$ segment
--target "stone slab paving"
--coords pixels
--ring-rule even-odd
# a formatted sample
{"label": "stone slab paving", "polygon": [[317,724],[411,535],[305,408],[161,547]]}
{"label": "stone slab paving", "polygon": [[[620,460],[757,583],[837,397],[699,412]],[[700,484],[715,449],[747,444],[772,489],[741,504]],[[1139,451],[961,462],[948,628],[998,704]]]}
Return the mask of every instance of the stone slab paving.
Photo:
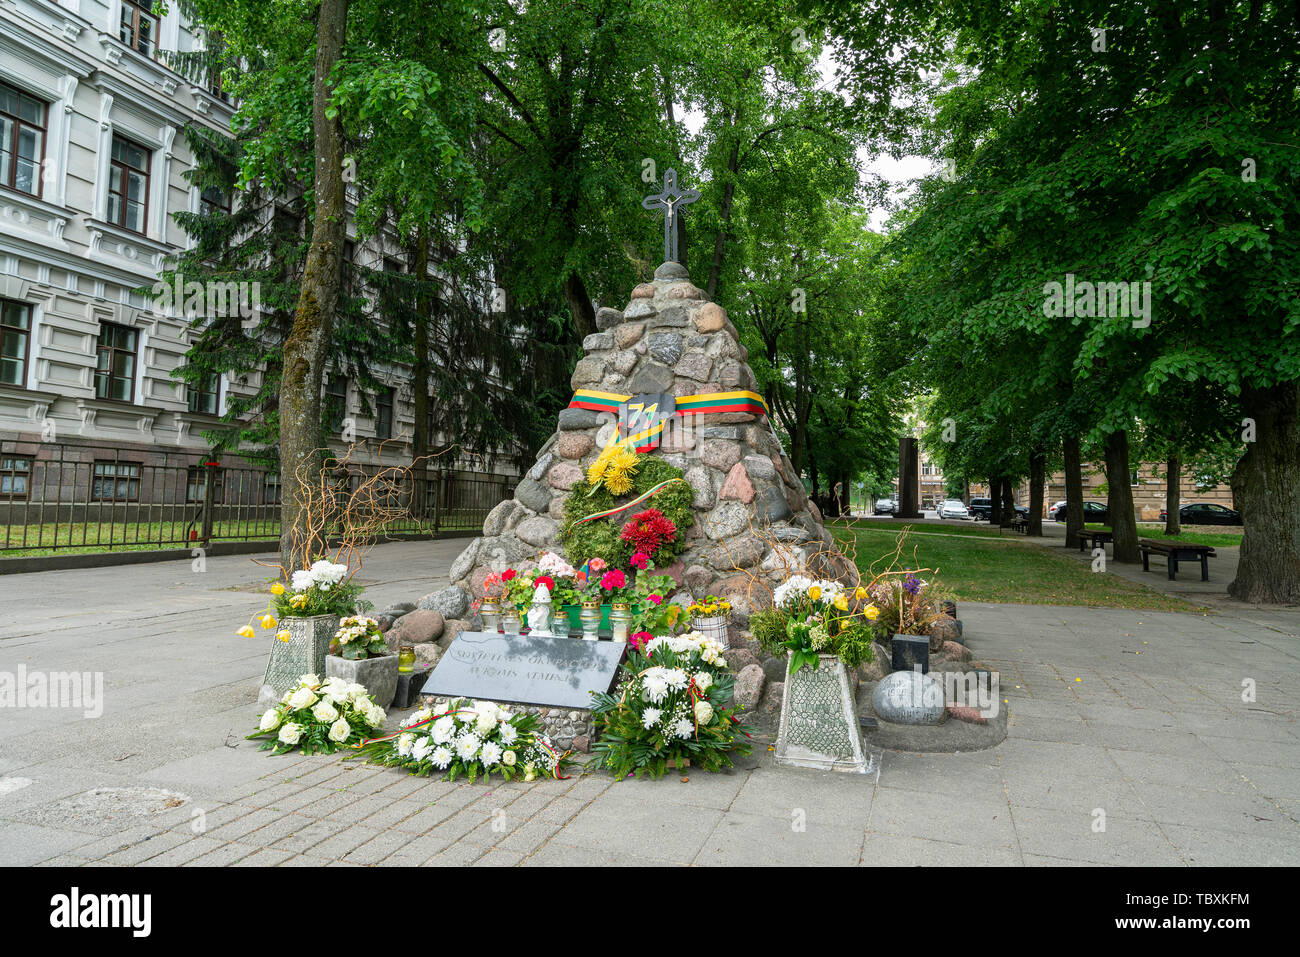
{"label": "stone slab paving", "polygon": [[[1008,740],[986,752],[934,755],[884,752],[873,776],[832,775],[774,767],[765,743],[733,773],[617,783],[601,773],[533,784],[447,784],[321,756],[272,758],[242,738],[256,718],[256,694],[269,639],[240,640],[233,630],[265,604],[255,588],[268,574],[243,555],[209,559],[203,574],[184,563],[45,572],[0,578],[0,671],[102,671],[105,697],[102,716],[86,718],[80,709],[7,709],[0,719],[0,865],[241,866],[775,864],[836,865],[1300,864],[1300,728],[1291,689],[1300,681],[1300,613],[1284,609],[1176,613],[1038,606],[963,604],[967,636],[980,657],[1001,672],[1010,719]],[[461,542],[390,543],[373,550],[362,573],[377,606],[441,588]],[[1242,701],[1243,682],[1253,682],[1254,701]]]}

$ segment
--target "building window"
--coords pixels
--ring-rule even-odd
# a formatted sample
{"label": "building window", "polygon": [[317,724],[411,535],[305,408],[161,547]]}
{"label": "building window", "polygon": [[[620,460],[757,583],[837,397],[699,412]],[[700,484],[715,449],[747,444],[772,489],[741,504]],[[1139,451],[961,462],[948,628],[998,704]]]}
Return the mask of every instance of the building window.
{"label": "building window", "polygon": [[376,397],[376,435],[381,440],[391,439],[393,432],[394,389],[389,387],[381,390]]}
{"label": "building window", "polygon": [[346,414],[347,384],[346,376],[332,375],[328,379],[325,392],[324,415],[328,430],[332,432],[341,432]]}
{"label": "building window", "polygon": [[190,412],[218,416],[220,393],[220,378],[219,373],[212,373],[201,377],[199,383],[187,385],[188,407]]}
{"label": "building window", "polygon": [[132,402],[134,394],[136,353],[138,340],[138,332],[127,327],[101,322],[95,383],[97,398]]}
{"label": "building window", "polygon": [[280,477],[278,473],[271,472],[266,474],[264,484],[264,503],[270,505],[277,505],[281,503],[281,494]]}
{"label": "building window", "polygon": [[200,196],[200,211],[202,215],[211,215],[215,213],[222,213],[229,216],[232,211],[231,197],[219,188],[210,186],[202,190]]}
{"label": "building window", "polygon": [[25,386],[31,327],[31,307],[26,304],[0,299],[0,383],[19,386]]}
{"label": "building window", "polygon": [[217,503],[222,501],[224,486],[224,478],[222,469],[209,470],[205,465],[191,466],[187,471],[186,502],[192,504],[203,504],[205,497],[209,471],[215,472],[215,477],[212,502]]}
{"label": "building window", "polygon": [[1130,469],[1130,483],[1131,487],[1137,487],[1141,484],[1140,482],[1138,469]]}
{"label": "building window", "polygon": [[157,28],[157,17],[152,11],[152,0],[121,0],[119,38],[125,44],[140,53],[151,56],[154,51]]}
{"label": "building window", "polygon": [[151,157],[149,151],[115,134],[112,141],[109,177],[108,222],[139,233],[146,232]]}
{"label": "building window", "polygon": [[39,197],[41,188],[41,165],[44,155],[47,110],[44,102],[5,84],[0,84],[0,185]]}
{"label": "building window", "polygon": [[91,493],[91,500],[101,502],[138,502],[139,493],[140,465],[133,463],[96,460],[93,465],[93,477]]}
{"label": "building window", "polygon": [[11,501],[28,499],[29,491],[29,482],[33,459],[21,457],[6,457],[0,459],[0,500]]}

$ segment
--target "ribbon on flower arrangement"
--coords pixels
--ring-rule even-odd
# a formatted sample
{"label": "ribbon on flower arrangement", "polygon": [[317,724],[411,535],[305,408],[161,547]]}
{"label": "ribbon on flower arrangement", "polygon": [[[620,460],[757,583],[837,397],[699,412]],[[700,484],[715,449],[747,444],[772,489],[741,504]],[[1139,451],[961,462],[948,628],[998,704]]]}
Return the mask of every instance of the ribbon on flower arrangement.
{"label": "ribbon on flower arrangement", "polygon": [[644,502],[663,489],[675,483],[684,482],[683,478],[678,477],[669,479],[656,485],[644,493],[625,504],[584,516],[573,523],[575,527],[584,523],[606,517],[612,516],[631,509]]}

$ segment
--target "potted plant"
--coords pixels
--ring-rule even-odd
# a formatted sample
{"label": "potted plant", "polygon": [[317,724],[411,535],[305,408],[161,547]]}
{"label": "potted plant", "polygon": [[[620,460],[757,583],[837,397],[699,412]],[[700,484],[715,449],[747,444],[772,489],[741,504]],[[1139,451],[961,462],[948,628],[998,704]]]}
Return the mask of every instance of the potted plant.
{"label": "potted plant", "polygon": [[884,642],[891,644],[894,636],[928,636],[935,622],[947,616],[943,609],[945,604],[936,581],[927,582],[911,571],[903,571],[872,583],[869,590],[874,605],[879,612],[874,624],[877,637]]}
{"label": "potted plant", "polygon": [[[285,582],[277,581],[271,585],[271,597],[267,611],[258,621],[267,630],[278,629],[259,695],[259,703],[264,706],[273,703],[297,683],[302,674],[323,674],[330,644],[339,628],[339,619],[358,610],[368,610],[370,603],[358,601],[363,588],[352,580],[354,575],[346,564],[319,559],[306,568],[295,570]],[[245,625],[238,633],[245,637],[253,637],[252,625]]]}
{"label": "potted plant", "polygon": [[789,656],[775,756],[779,764],[865,773],[871,764],[862,743],[850,670],[871,657],[872,623],[877,614],[866,589],[856,589],[851,596],[838,582],[793,576],[774,591],[774,610],[757,615],[757,628],[768,642],[779,641]]}
{"label": "potted plant", "polygon": [[691,625],[692,629],[708,636],[719,643],[725,648],[729,648],[728,625],[731,613],[731,605],[728,600],[710,594],[701,602],[693,602],[687,610],[691,617]]}
{"label": "potted plant", "polygon": [[340,621],[325,662],[326,677],[337,677],[349,683],[362,685],[380,708],[387,708],[392,702],[398,683],[398,655],[390,652],[378,623],[375,619],[361,616],[349,616]]}

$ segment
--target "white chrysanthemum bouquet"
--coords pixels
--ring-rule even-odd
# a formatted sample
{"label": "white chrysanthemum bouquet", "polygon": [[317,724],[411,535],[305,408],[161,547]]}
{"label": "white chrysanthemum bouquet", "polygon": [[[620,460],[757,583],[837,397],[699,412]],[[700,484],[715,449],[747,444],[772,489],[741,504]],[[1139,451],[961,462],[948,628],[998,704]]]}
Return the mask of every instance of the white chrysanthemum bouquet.
{"label": "white chrysanthemum bouquet", "polygon": [[531,781],[540,776],[559,777],[569,761],[567,752],[560,754],[546,736],[537,731],[537,716],[515,712],[491,702],[457,699],[436,712],[427,708],[417,711],[406,720],[397,734],[366,743],[351,757],[365,757],[370,763],[401,767],[422,778],[436,772],[450,781],[466,776],[471,782],[499,773],[504,779]]}
{"label": "white chrysanthemum bouquet", "polygon": [[384,710],[376,705],[363,686],[332,677],[322,682],[314,673],[301,676],[295,687],[286,692],[278,705],[263,714],[257,731],[247,736],[248,740],[265,739],[261,749],[282,755],[299,746],[305,754],[331,753],[343,747],[354,745],[380,730],[386,718]]}
{"label": "white chrysanthemum bouquet", "polygon": [[730,752],[745,754],[750,750],[748,729],[740,726],[729,707],[735,679],[728,673],[720,644],[696,632],[679,636],[658,637],[647,643],[642,653],[630,649],[615,694],[593,693],[599,740],[593,749],[601,758],[601,764],[621,779],[628,774],[662,777],[670,765],[680,768],[692,762],[705,770],[716,771],[731,765]]}

